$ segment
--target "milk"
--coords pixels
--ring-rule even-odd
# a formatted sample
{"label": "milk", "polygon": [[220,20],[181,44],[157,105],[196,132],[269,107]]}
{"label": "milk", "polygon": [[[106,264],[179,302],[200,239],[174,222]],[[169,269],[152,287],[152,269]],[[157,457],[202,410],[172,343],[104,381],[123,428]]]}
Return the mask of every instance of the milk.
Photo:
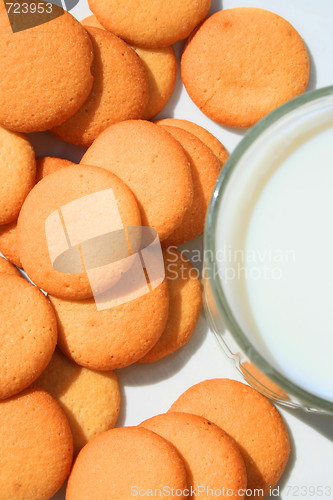
{"label": "milk", "polygon": [[261,138],[258,145],[247,152],[235,170],[227,186],[217,220],[216,249],[223,258],[217,259],[224,292],[235,317],[247,337],[272,366],[298,386],[318,396],[333,402],[333,105],[328,109],[318,111],[311,108],[304,114],[280,124]]}

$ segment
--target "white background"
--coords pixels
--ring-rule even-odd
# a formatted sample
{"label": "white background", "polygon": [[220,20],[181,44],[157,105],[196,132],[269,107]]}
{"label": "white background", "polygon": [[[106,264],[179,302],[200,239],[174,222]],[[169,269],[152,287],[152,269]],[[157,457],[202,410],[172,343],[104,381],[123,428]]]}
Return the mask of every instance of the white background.
{"label": "white background", "polygon": [[[118,425],[135,425],[149,417],[166,411],[177,397],[190,386],[204,379],[215,377],[228,377],[241,380],[238,373],[231,363],[220,350],[213,335],[209,330],[203,316],[190,342],[178,353],[152,365],[137,365],[118,371],[123,394],[122,410]],[[303,494],[294,487],[327,486],[332,487],[332,494],[322,498],[333,498],[333,417],[307,414],[299,410],[281,410],[289,428],[292,444],[292,451],[288,467],[280,483],[280,496],[271,498],[289,499],[308,498],[320,499],[320,495]],[[244,6],[251,6],[265,8],[281,15],[291,22],[305,40],[311,56],[311,78],[309,88],[313,89],[333,84],[333,0],[223,0],[212,0],[212,12],[225,8]],[[202,114],[191,101],[178,78],[175,94],[166,108],[159,117],[174,117],[192,120],[205,127],[218,137],[231,153],[244,134],[244,131],[236,131],[219,126]],[[39,155],[59,155],[78,162],[84,148],[71,147],[54,139],[50,134],[32,134],[32,139]],[[72,12],[79,20],[90,14],[84,0],[80,0],[79,4]],[[60,500],[64,499],[64,488],[53,499]],[[201,239],[189,245],[193,248],[200,247]],[[177,44],[177,49],[181,51],[181,44]]]}

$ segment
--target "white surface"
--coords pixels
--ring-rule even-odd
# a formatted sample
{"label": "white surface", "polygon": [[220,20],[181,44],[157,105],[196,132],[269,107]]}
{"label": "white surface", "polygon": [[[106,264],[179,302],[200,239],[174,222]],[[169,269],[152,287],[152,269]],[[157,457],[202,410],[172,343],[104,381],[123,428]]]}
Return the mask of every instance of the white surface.
{"label": "white surface", "polygon": [[[174,355],[150,366],[133,366],[118,372],[123,389],[122,414],[118,425],[135,425],[147,417],[166,411],[175,399],[189,386],[204,379],[214,377],[225,377],[238,378],[236,370],[220,351],[213,334],[207,331],[207,325],[203,317],[196,331],[188,345]],[[314,494],[298,488],[330,486],[332,490],[330,495],[323,494],[322,498],[333,498],[333,418],[324,416],[308,415],[300,411],[282,410],[290,431],[292,442],[292,454],[288,468],[280,484],[280,495],[271,498],[289,499],[308,498],[320,499],[321,495],[317,490]],[[312,56],[312,73],[310,89],[333,84],[333,4],[332,0],[223,0],[223,8],[230,8],[238,6],[252,6],[266,8],[281,15],[291,22],[304,38]],[[231,152],[245,132],[228,130],[214,123],[199,111],[189,98],[179,80],[174,96],[160,117],[176,117],[192,120],[205,127],[217,136]],[[40,155],[45,154],[61,155],[73,160],[79,160],[83,149],[68,146],[51,138],[49,134],[33,134],[33,141],[37,146]],[[80,19],[89,14],[89,10],[83,1],[72,12]],[[222,0],[213,0],[213,10],[221,10]],[[64,498],[63,490],[53,498],[59,500]]]}

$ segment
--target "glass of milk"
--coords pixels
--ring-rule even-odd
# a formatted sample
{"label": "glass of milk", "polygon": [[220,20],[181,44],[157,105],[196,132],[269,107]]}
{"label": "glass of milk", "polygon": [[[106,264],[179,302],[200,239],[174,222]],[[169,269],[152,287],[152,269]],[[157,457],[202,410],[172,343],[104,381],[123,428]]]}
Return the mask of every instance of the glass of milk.
{"label": "glass of milk", "polygon": [[220,176],[211,203],[206,223],[204,279],[206,307],[211,325],[220,343],[249,383],[271,399],[292,406],[300,406],[310,411],[333,413],[333,86],[307,93],[289,102],[270,114],[249,131],[231,156]]}

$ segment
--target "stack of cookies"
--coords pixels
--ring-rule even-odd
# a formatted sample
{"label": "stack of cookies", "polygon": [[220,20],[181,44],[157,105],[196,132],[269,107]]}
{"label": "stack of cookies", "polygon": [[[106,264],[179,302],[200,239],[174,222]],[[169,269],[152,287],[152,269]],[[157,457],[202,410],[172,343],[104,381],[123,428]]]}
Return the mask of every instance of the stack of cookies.
{"label": "stack of cookies", "polygon": [[104,492],[109,492],[107,498],[127,499],[131,496],[149,497],[168,496],[172,498],[197,498],[231,497],[240,500],[244,498],[263,498],[271,492],[284,470],[289,456],[290,446],[287,429],[279,413],[267,399],[248,386],[229,379],[215,379],[204,381],[188,389],[172,406],[168,412],[151,418],[143,422],[137,427],[126,427],[105,432],[90,441],[78,455],[69,479],[66,499],[71,500],[105,499]]}
{"label": "stack of cookies", "polygon": [[[70,473],[73,457],[81,450],[69,482],[68,499],[131,498],[130,486],[146,489],[165,486],[177,492],[207,484],[237,491],[262,487],[264,496],[278,480],[288,459],[288,438],[279,414],[269,402],[247,387],[231,382],[207,382],[180,398],[169,414],[156,417],[135,428],[109,430],[116,425],[121,403],[116,370],[137,363],[153,363],[175,352],[189,340],[198,321],[202,304],[199,275],[177,248],[203,233],[208,204],[217,178],[229,155],[223,145],[209,132],[191,121],[171,118],[148,122],[164,109],[174,90],[178,66],[173,44],[190,36],[181,61],[183,81],[191,98],[205,114],[223,125],[248,128],[278,105],[304,91],[309,77],[309,58],[302,38],[285,19],[261,9],[243,8],[221,11],[206,20],[211,0],[144,0],[89,0],[93,15],[80,22],[52,2],[27,13],[27,2],[15,2],[16,15],[0,6],[0,251],[6,258],[0,257],[0,431],[2,450],[0,461],[0,499],[48,500],[61,486]],[[50,131],[60,140],[87,148],[79,164],[52,156],[37,158],[26,133]],[[266,416],[264,432],[255,425],[256,413],[244,414],[244,404]],[[257,451],[270,440],[270,455]],[[219,410],[223,398],[225,411]]]}

